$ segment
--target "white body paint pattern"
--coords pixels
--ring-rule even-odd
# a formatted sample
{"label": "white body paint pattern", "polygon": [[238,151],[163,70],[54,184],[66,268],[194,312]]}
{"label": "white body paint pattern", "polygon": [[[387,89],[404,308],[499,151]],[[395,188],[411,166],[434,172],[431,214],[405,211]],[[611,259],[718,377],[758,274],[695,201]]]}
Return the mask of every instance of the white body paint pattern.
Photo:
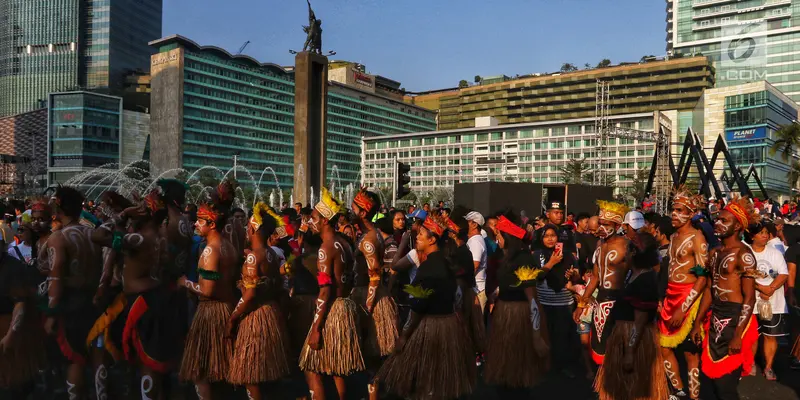
{"label": "white body paint pattern", "polygon": [[535,299],[532,299],[530,303],[530,314],[531,312],[530,318],[533,328],[536,332],[540,330],[540,319],[541,321],[540,311]]}
{"label": "white body paint pattern", "polygon": [[687,312],[692,305],[694,301],[698,294],[698,293],[695,289],[691,289],[690,293],[689,294],[684,302],[681,307],[681,309],[684,313]]}
{"label": "white body paint pattern", "polygon": [[210,246],[206,246],[201,255],[201,257],[204,266],[209,262],[208,260],[213,252],[212,248]]}
{"label": "white body paint pattern", "polygon": [[[318,262],[325,262],[327,259],[327,254],[324,249],[319,249],[318,252]],[[338,243],[333,244],[336,246]]]}
{"label": "white body paint pattern", "polygon": [[667,376],[673,388],[678,388],[679,382],[677,378],[676,377],[676,373],[673,369],[673,367],[670,361],[666,360],[663,360],[666,373]]}
{"label": "white body paint pattern", "polygon": [[322,311],[322,307],[325,303],[325,301],[321,299],[317,299],[316,302],[316,308],[313,323],[316,323],[318,320]]}
{"label": "white body paint pattern", "polygon": [[11,324],[11,331],[16,333],[20,329],[25,316],[24,305],[20,304],[16,304],[13,314],[13,318]]}
{"label": "white body paint pattern", "polygon": [[68,381],[66,381],[68,398],[70,400],[76,400],[78,399],[78,395],[75,391],[75,384]]}
{"label": "white body paint pattern", "polygon": [[344,249],[342,245],[337,241],[335,241],[334,244],[334,248],[338,250],[340,255],[340,259],[343,264],[345,262],[344,253]]}
{"label": "white body paint pattern", "polygon": [[628,346],[629,347],[633,347],[635,344],[639,334],[636,328],[636,326],[633,326],[631,331],[631,335],[629,339]]}
{"label": "white body paint pattern", "polygon": [[200,394],[200,390],[198,385],[195,385],[195,389],[198,400],[204,400],[203,396]]}
{"label": "white body paint pattern", "polygon": [[699,398],[700,385],[699,376],[699,368],[691,368],[688,373],[690,394],[692,398]]}
{"label": "white body paint pattern", "polygon": [[719,340],[724,329],[725,329],[732,319],[731,318],[723,319],[719,319],[715,316],[713,316],[713,322],[715,333],[715,344]]}
{"label": "white body paint pattern", "polygon": [[602,287],[606,289],[612,289],[612,284],[610,279],[616,272],[610,269],[609,268],[609,264],[617,259],[619,253],[615,250],[610,250],[605,256],[603,262],[603,267],[601,272],[602,276]]}
{"label": "white body paint pattern", "polygon": [[460,310],[463,304],[463,294],[462,290],[460,286],[457,286],[455,293],[455,297],[454,306],[456,310]]}
{"label": "white body paint pattern", "polygon": [[144,241],[144,237],[140,234],[136,233],[132,233],[125,235],[125,240],[131,248],[136,248],[141,245]]}
{"label": "white body paint pattern", "polygon": [[255,254],[251,253],[247,255],[246,259],[247,271],[251,273],[255,271],[256,259]]}
{"label": "white body paint pattern", "polygon": [[676,219],[681,225],[686,224],[689,220],[691,216],[691,214],[688,215],[680,213],[673,211],[671,214],[672,218]]}
{"label": "white body paint pattern", "polygon": [[97,367],[94,379],[95,381],[95,388],[97,400],[107,400],[108,397],[106,391],[106,381],[108,377],[108,373],[105,365],[101,364]]}
{"label": "white body paint pattern", "polygon": [[179,222],[178,229],[180,235],[186,238],[191,238],[192,234],[192,229],[190,229],[189,223],[185,220],[180,218]]}
{"label": "white body paint pattern", "polygon": [[722,273],[722,272],[729,262],[733,261],[736,257],[735,253],[729,253],[718,264],[716,261],[717,257],[716,253],[713,260],[712,259],[714,284],[711,286],[714,290],[714,295],[722,301],[728,301],[728,294],[733,292],[733,290],[722,288],[719,284],[719,280],[727,281],[728,279]]}
{"label": "white body paint pattern", "polygon": [[253,400],[253,398],[249,389],[246,389],[246,392],[249,400]]}
{"label": "white body paint pattern", "polygon": [[201,293],[201,288],[199,284],[200,283],[195,283],[189,280],[186,280],[185,282],[185,286],[189,289],[196,292],[197,294]]}
{"label": "white body paint pattern", "polygon": [[153,382],[152,378],[148,375],[144,375],[141,379],[140,390],[141,390],[142,400],[153,400],[149,395],[153,388]]}
{"label": "white body paint pattern", "polygon": [[674,253],[672,251],[672,246],[670,246],[670,254],[669,277],[670,280],[677,283],[683,283],[687,278],[687,274],[680,272],[681,269],[686,267],[694,260],[693,258],[682,262],[679,261],[680,258],[684,258],[689,255],[689,251],[692,247],[695,234],[691,234],[684,239],[677,247]]}
{"label": "white body paint pattern", "polygon": [[751,312],[751,306],[747,304],[743,304],[742,307],[741,313],[738,321],[738,325],[736,326],[740,326],[744,324],[749,316]]}
{"label": "white body paint pattern", "polygon": [[604,326],[610,313],[613,308],[615,301],[607,301],[598,304],[596,308],[593,316],[593,320],[597,334],[598,342],[601,342],[604,328]]}
{"label": "white body paint pattern", "polygon": [[244,302],[243,298],[240,298],[234,310],[234,313],[236,313],[236,312]]}

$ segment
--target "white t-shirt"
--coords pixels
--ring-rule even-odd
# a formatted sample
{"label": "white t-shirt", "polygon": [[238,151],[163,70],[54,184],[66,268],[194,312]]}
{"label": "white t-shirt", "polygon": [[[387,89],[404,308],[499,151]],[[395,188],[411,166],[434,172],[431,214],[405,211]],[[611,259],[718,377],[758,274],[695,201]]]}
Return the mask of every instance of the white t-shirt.
{"label": "white t-shirt", "polygon": [[782,241],[779,237],[775,237],[775,238],[769,240],[767,244],[767,245],[771,246],[775,248],[781,252],[781,254],[785,254],[786,250],[786,248]]}
{"label": "white t-shirt", "polygon": [[20,261],[27,263],[25,264],[30,264],[32,257],[32,250],[31,246],[29,246],[23,243],[16,245],[12,243],[8,247],[8,251],[7,249],[8,254],[9,254],[15,258],[19,259],[17,252],[13,247],[17,246],[24,259]]}
{"label": "white t-shirt", "polygon": [[473,262],[479,262],[479,264],[475,271],[475,276],[477,291],[480,292],[485,290],[487,259],[487,250],[485,242],[481,235],[474,235],[468,239],[467,246],[472,255]]}
{"label": "white t-shirt", "polygon": [[[788,275],[788,268],[783,256],[780,251],[769,245],[767,245],[763,251],[759,253],[753,250],[757,263],[757,269],[761,272],[766,273],[768,277],[756,279],[756,283],[766,286],[770,285],[778,275]],[[770,298],[773,314],[783,314],[788,312],[784,295],[784,289],[782,285],[780,288],[776,289]],[[760,300],[760,292],[756,292],[756,298]],[[755,307],[754,313],[758,315],[758,307]]]}
{"label": "white t-shirt", "polygon": [[410,282],[414,281],[418,268],[421,263],[416,249],[412,249],[406,256],[411,262],[412,266],[409,272],[409,276]]}

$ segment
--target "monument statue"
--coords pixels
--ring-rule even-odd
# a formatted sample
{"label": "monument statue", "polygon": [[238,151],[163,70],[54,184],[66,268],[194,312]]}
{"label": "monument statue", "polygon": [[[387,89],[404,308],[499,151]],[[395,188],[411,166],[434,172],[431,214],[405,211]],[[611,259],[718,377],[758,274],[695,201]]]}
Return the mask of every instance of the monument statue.
{"label": "monument statue", "polygon": [[309,16],[309,26],[303,26],[303,30],[308,34],[302,51],[309,51],[313,53],[322,54],[322,29],[321,27],[322,21],[316,18],[314,11],[311,7],[310,0],[307,0]]}

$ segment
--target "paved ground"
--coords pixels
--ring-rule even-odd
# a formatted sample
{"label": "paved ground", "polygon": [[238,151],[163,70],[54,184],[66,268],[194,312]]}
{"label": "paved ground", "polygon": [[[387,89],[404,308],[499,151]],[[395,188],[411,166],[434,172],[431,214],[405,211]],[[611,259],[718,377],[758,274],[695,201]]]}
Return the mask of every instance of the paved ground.
{"label": "paved ground", "polygon": [[[478,389],[469,400],[529,399],[538,400],[592,400],[596,398],[591,389],[591,382],[583,377],[576,368],[576,377],[571,379],[561,373],[552,373],[537,387],[528,393],[503,394],[481,384]],[[756,377],[746,377],[741,380],[739,389],[742,400],[800,400],[800,371],[793,371],[788,368],[788,360],[786,354],[780,354],[776,360],[776,371],[779,378],[779,382],[768,382],[760,374]],[[275,384],[267,388],[270,399],[295,399],[305,395],[305,388],[299,372],[295,379]],[[175,383],[168,398],[179,400],[196,400],[193,387]],[[366,398],[366,380],[365,376],[354,376],[352,380],[352,391],[347,398],[354,399]],[[62,392],[57,394],[37,392],[29,399],[42,400],[57,400],[66,399],[66,394]],[[120,385],[115,385],[116,389],[109,399],[141,399],[138,393],[123,394]],[[242,389],[237,392],[229,391],[220,394],[220,398],[238,400],[246,400],[247,396]],[[119,383],[121,375],[112,371],[112,379]],[[331,383],[329,399],[336,398],[335,391]],[[0,400],[12,399],[12,397],[4,396],[0,391]],[[137,382],[131,382],[130,387],[139,389]],[[782,347],[784,353],[787,348]],[[706,399],[713,398],[702,396]]]}

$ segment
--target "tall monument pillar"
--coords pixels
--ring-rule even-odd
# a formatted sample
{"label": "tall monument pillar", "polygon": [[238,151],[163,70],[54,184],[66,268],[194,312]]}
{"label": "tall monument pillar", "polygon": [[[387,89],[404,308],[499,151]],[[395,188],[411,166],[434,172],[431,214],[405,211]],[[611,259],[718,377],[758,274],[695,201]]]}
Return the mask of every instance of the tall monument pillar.
{"label": "tall monument pillar", "polygon": [[311,197],[310,189],[318,192],[325,182],[326,176],[327,99],[328,81],[328,58],[315,52],[304,51],[296,54],[295,61],[294,149],[294,201],[309,204]]}

